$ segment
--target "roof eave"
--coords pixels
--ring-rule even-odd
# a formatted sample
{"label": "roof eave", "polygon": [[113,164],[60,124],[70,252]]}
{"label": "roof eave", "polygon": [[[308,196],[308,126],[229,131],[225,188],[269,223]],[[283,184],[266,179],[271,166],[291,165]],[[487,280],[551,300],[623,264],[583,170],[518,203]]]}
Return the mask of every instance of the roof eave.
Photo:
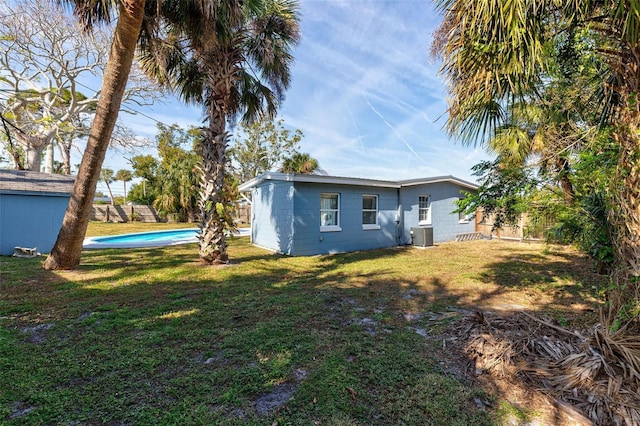
{"label": "roof eave", "polygon": [[417,179],[405,180],[398,182],[402,187],[419,185],[446,182],[451,182],[470,189],[475,190],[479,189],[479,185],[463,180],[451,175],[441,176],[431,178],[421,179]]}
{"label": "roof eave", "polygon": [[272,180],[292,182],[315,183],[343,185],[368,186],[394,188],[401,188],[397,182],[357,178],[341,177],[321,175],[305,174],[289,174],[277,172],[267,172],[243,184],[238,187],[239,192],[247,192],[267,180]]}

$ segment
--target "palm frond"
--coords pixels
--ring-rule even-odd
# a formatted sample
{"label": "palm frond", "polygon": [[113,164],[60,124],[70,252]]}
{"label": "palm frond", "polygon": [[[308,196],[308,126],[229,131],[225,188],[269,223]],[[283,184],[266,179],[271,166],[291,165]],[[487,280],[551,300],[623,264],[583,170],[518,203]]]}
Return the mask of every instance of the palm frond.
{"label": "palm frond", "polygon": [[500,127],[496,132],[494,137],[489,140],[488,147],[494,153],[510,163],[514,165],[523,165],[532,151],[532,141],[527,130],[517,126],[510,125],[506,125]]}
{"label": "palm frond", "polygon": [[480,325],[471,318],[466,319],[471,325],[463,324],[458,328],[466,334],[460,338],[467,341],[465,350],[475,363],[476,371],[489,374],[496,378],[506,377],[519,377],[527,387],[539,389],[554,399],[555,405],[565,406],[576,418],[577,424],[636,424],[640,416],[640,395],[637,390],[640,383],[640,339],[637,335],[637,330],[623,329],[615,333],[609,333],[605,327],[597,326],[578,331],[571,331],[554,324],[550,320],[535,317],[524,311],[507,316],[493,315],[485,312],[485,320]]}
{"label": "palm frond", "polygon": [[87,30],[98,24],[111,22],[112,16],[117,14],[120,1],[116,0],[56,0],[59,4],[71,6],[75,15]]}

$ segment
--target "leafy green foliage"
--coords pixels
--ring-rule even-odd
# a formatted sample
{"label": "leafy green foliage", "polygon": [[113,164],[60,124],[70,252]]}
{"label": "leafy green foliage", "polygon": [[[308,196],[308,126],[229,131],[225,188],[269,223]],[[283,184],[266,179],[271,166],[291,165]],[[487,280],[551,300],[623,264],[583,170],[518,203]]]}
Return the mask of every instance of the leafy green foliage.
{"label": "leafy green foliage", "polygon": [[183,129],[175,124],[168,126],[159,123],[156,141],[160,162],[148,155],[132,157],[132,164],[135,175],[142,178],[143,182],[134,186],[129,195],[130,200],[152,204],[163,215],[173,215],[179,220],[185,220],[194,221],[197,202],[198,177],[197,168],[199,157],[194,149],[199,137],[199,133],[196,128]]}
{"label": "leafy green foliage", "polygon": [[114,173],[113,169],[103,167],[100,171],[100,180],[102,180],[105,184],[109,193],[109,196],[112,204],[115,204],[115,199],[112,192],[110,184],[113,183]]}
{"label": "leafy green foliage", "polygon": [[284,119],[275,121],[263,119],[250,123],[242,123],[240,128],[243,138],[236,137],[233,144],[229,150],[229,154],[235,179],[241,183],[251,180],[264,172],[274,170],[274,167],[296,152],[304,135],[301,130],[296,129],[293,133],[284,127]]}
{"label": "leafy green foliage", "polygon": [[131,162],[133,170],[133,175],[142,179],[140,184],[133,185],[127,197],[132,201],[147,205],[151,205],[158,195],[161,189],[158,185],[158,170],[160,165],[157,159],[150,155],[139,155],[132,157]]}
{"label": "leafy green foliage", "polygon": [[530,173],[527,169],[518,167],[506,167],[499,159],[492,162],[488,161],[481,162],[472,168],[474,176],[479,176],[480,186],[477,191],[465,193],[465,197],[458,201],[459,210],[468,213],[473,213],[477,210],[481,211],[484,216],[492,215],[494,222],[494,229],[500,228],[504,226],[517,224],[521,213],[527,210],[529,197],[539,182]]}
{"label": "leafy green foliage", "polygon": [[119,181],[123,182],[123,197],[124,203],[126,203],[127,197],[127,190],[126,183],[132,180],[133,178],[133,174],[130,170],[124,169],[119,169],[115,174],[113,178],[115,181]]}
{"label": "leafy green foliage", "polygon": [[[542,101],[546,118],[541,124],[550,126],[543,134],[550,136],[550,156],[541,151],[541,171],[555,176],[562,186],[568,209],[592,218],[593,224],[582,223],[576,215],[568,223],[583,234],[592,227],[589,252],[601,263],[615,262],[614,279],[619,286],[619,297],[611,293],[610,300],[617,299],[618,310],[629,304],[638,304],[639,287],[636,278],[640,276],[640,177],[640,104],[638,100],[640,57],[640,16],[637,2],[616,1],[601,2],[502,0],[487,2],[472,2],[464,0],[440,0],[438,4],[446,19],[438,34],[435,50],[443,59],[442,69],[450,84],[449,119],[447,125],[450,133],[469,143],[481,143],[494,135],[515,105]],[[576,160],[584,150],[589,150],[593,129],[606,130],[611,144],[617,146],[615,170],[604,163],[606,187],[596,189],[591,195],[582,193],[574,203],[571,177],[578,167]],[[593,171],[580,177],[599,182],[600,174]],[[600,218],[606,218],[607,226],[602,226]],[[630,291],[625,284],[634,284]]]}
{"label": "leafy green foliage", "polygon": [[141,64],[148,74],[155,76],[160,83],[176,91],[183,100],[199,104],[204,108],[205,118],[198,150],[201,157],[199,168],[200,177],[198,222],[201,230],[199,252],[200,261],[207,263],[228,262],[224,232],[230,225],[228,215],[221,217],[204,208],[209,203],[231,203],[233,199],[223,198],[229,187],[227,151],[229,136],[226,130],[226,124],[240,118],[242,122],[250,123],[263,117],[273,118],[285,91],[291,80],[292,50],[300,38],[298,3],[294,0],[253,0],[249,2],[235,1],[186,3],[178,1],[164,1],[155,9],[162,22],[161,29],[144,26],[140,38],[142,45]]}
{"label": "leafy green foliage", "polygon": [[295,152],[289,158],[285,158],[280,169],[281,172],[288,173],[315,174],[325,174],[325,172],[321,169],[317,160],[313,158],[307,153],[301,153]]}

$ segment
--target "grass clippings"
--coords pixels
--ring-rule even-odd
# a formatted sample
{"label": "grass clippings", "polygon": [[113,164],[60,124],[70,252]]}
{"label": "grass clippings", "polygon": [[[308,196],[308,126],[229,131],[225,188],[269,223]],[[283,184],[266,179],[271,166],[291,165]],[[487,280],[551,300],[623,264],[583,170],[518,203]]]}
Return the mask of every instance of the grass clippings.
{"label": "grass clippings", "polygon": [[[474,311],[523,309],[569,325],[597,319],[597,295],[605,279],[591,273],[585,259],[571,249],[489,241],[441,244],[431,250],[393,249],[300,258],[278,256],[250,245],[247,238],[230,238],[231,267],[204,267],[198,264],[196,245],[143,249],[85,251],[78,271],[49,272],[41,269],[42,259],[0,258],[0,424],[53,424],[354,425],[485,425],[511,422],[503,415],[504,393],[486,391],[466,364],[456,329]],[[95,234],[119,233],[122,224],[112,224],[109,233],[103,224]],[[531,418],[538,416],[537,406],[517,408]]]}

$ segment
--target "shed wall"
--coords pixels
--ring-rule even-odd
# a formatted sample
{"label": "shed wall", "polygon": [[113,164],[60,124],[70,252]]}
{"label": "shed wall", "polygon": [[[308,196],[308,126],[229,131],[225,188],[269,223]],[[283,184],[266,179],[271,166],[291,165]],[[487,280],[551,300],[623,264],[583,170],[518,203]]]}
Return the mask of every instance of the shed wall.
{"label": "shed wall", "polygon": [[16,246],[32,248],[36,246],[41,253],[49,253],[56,240],[69,201],[70,195],[42,194],[0,194],[0,255],[12,255]]}

